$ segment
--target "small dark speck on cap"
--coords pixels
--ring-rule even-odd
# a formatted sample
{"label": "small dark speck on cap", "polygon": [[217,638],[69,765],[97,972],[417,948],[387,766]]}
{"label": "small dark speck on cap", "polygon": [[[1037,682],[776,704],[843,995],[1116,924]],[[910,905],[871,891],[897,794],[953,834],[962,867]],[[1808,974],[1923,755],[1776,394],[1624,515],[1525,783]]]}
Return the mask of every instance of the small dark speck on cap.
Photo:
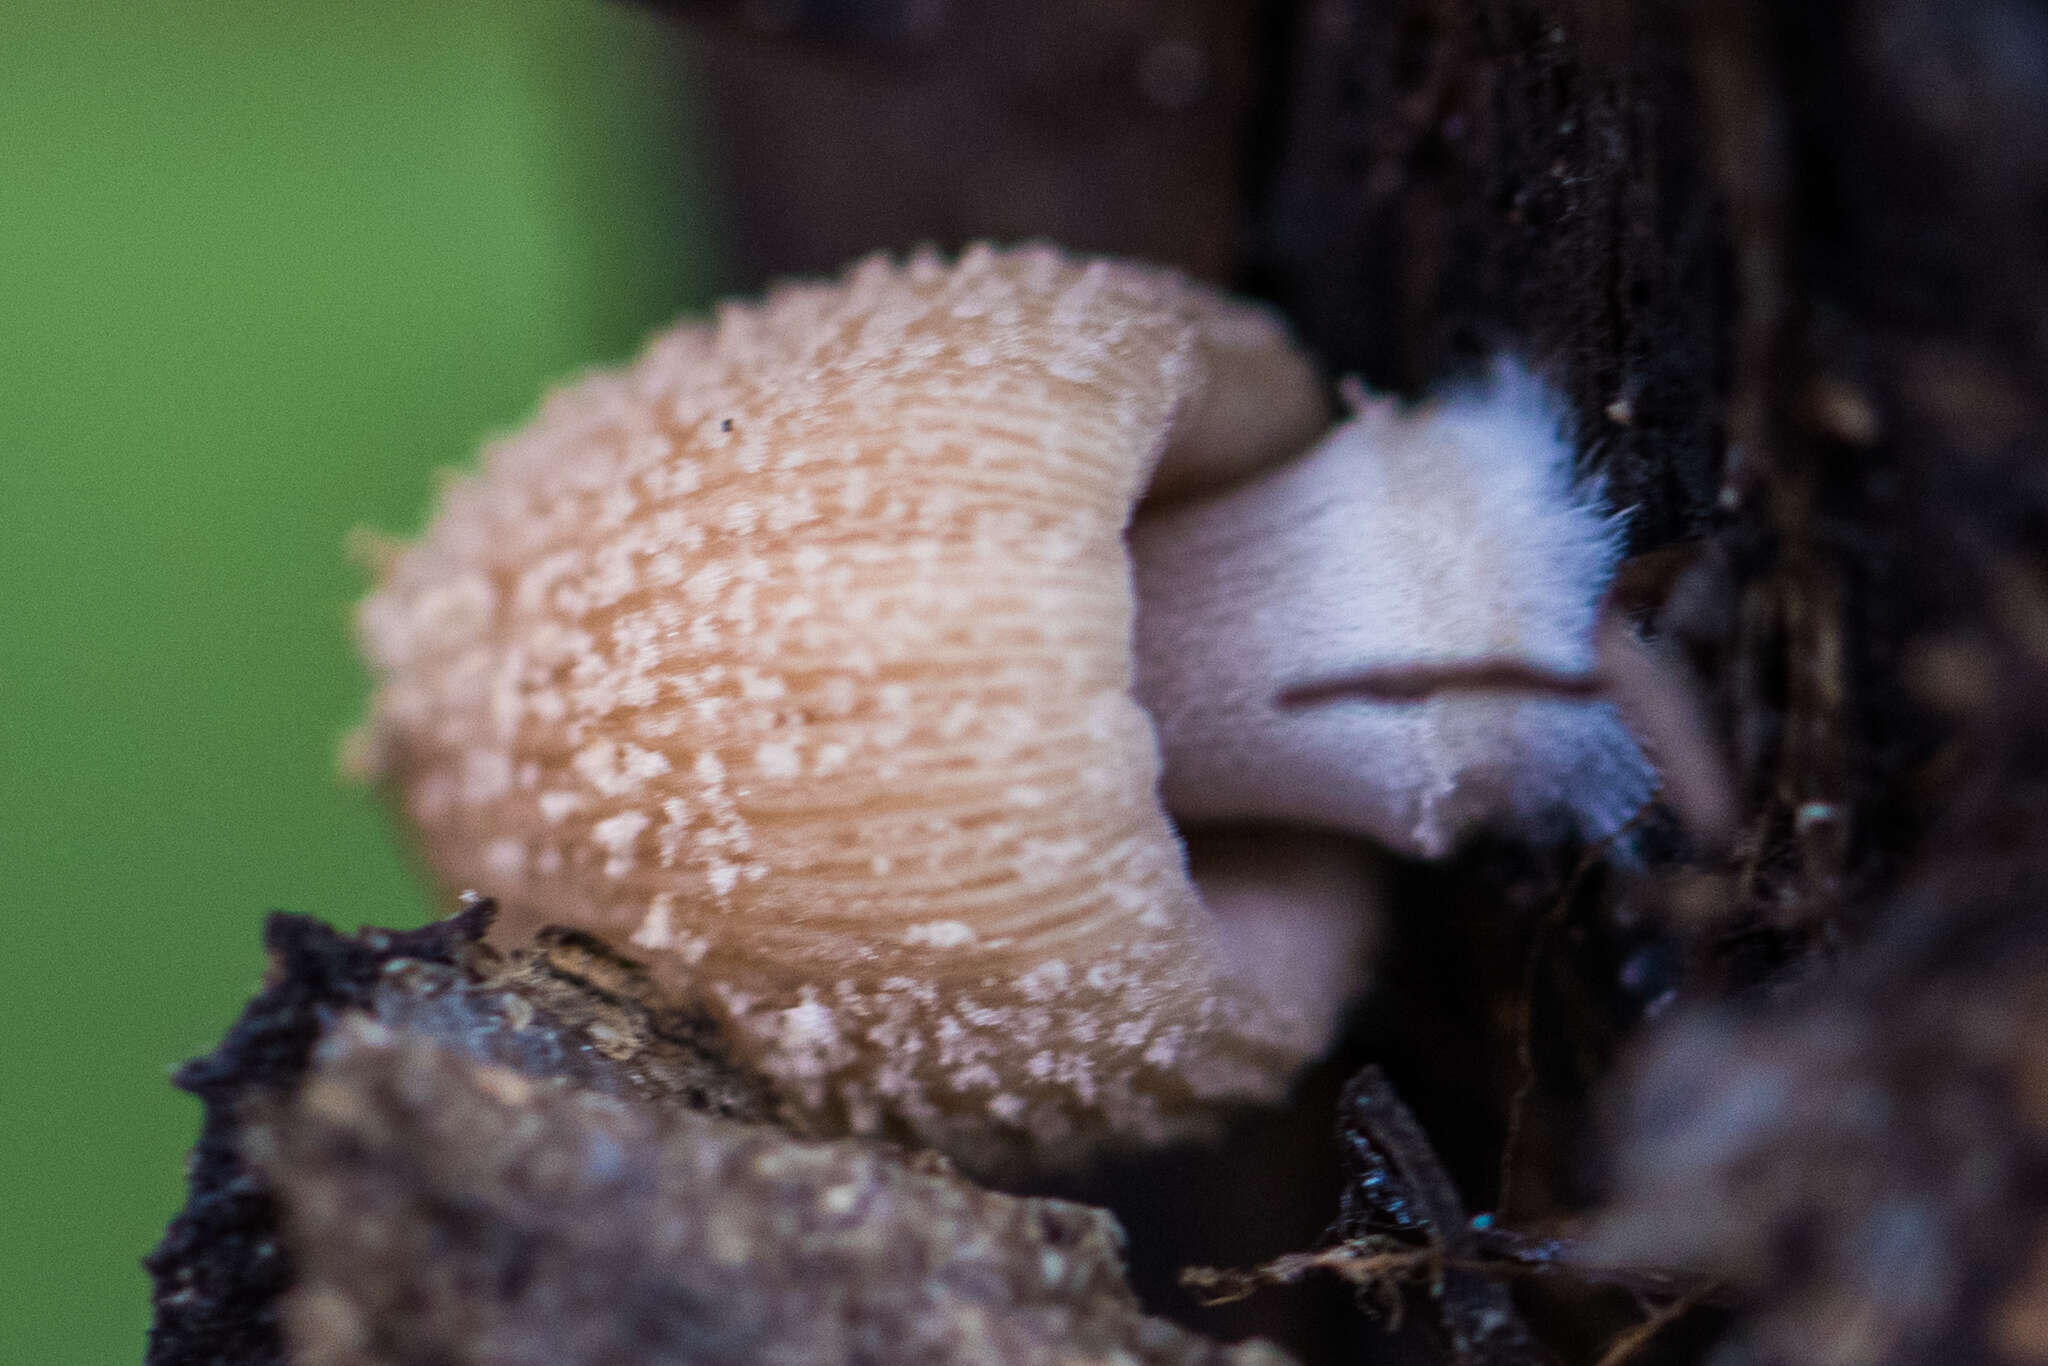
{"label": "small dark speck on cap", "polygon": [[734,430],[734,421],[730,418],[721,419],[720,431],[728,433]]}

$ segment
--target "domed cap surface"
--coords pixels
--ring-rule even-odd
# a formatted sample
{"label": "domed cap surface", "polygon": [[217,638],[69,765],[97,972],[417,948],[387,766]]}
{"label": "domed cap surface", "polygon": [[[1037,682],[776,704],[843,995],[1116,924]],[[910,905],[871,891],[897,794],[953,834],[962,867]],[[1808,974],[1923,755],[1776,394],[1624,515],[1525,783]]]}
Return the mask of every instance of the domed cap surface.
{"label": "domed cap surface", "polygon": [[[1324,1029],[1234,981],[1156,792],[1160,761],[1148,718],[1131,696],[1134,591],[1122,530],[1186,414],[1178,462],[1191,482],[1308,440],[1323,418],[1313,374],[1269,317],[1168,273],[1034,249],[863,263],[834,284],[792,286],[659,338],[624,372],[592,375],[552,396],[532,426],[492,448],[361,610],[361,636],[378,680],[364,753],[418,828],[425,857],[445,883],[498,895],[509,927],[573,924],[629,945],[721,1018],[731,1040],[818,1127],[902,1132],[973,1161],[1172,1135],[1212,1101],[1272,1099]],[[1265,406],[1231,390],[1219,354],[1277,397]]]}

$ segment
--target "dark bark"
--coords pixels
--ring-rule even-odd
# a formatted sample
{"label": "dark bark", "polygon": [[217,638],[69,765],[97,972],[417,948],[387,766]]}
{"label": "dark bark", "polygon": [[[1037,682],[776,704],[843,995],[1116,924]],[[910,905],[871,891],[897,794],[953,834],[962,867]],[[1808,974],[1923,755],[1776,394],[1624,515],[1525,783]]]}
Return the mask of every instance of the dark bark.
{"label": "dark bark", "polygon": [[253,1099],[288,1097],[296,1088],[325,1026],[339,1013],[366,1006],[387,963],[402,960],[449,965],[481,936],[492,911],[481,903],[453,919],[413,933],[370,931],[351,939],[304,917],[274,915],[266,926],[265,942],[274,962],[274,980],[252,1000],[217,1050],[180,1068],[174,1083],[199,1098],[204,1106],[203,1132],[188,1162],[191,1195],[146,1264],[155,1282],[156,1315],[146,1357],[151,1366],[188,1366],[221,1361],[258,1366],[285,1360],[278,1318],[278,1299],[291,1282],[290,1257],[281,1244],[274,1193],[241,1152],[243,1106]]}

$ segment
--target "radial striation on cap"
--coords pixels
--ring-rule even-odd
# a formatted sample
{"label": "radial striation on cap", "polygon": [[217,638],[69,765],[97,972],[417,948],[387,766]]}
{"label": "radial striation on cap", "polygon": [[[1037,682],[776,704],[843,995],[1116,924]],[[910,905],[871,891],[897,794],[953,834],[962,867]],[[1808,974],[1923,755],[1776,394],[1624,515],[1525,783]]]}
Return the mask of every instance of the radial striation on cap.
{"label": "radial striation on cap", "polygon": [[493,446],[361,608],[359,633],[378,682],[360,752],[415,826],[424,858],[444,884],[499,896],[510,931],[574,924],[631,947],[721,1019],[729,1038],[816,1128],[900,1133],[980,1163],[1178,1134],[1215,1103],[1273,1099],[1326,1028],[1234,979],[1158,795],[1159,755],[1149,719],[1132,697],[1134,594],[1123,530],[1163,457],[1187,484],[1304,446],[1324,420],[1314,374],[1269,316],[1162,271],[1029,249],[863,262],[835,283],[790,286],[659,337],[624,371],[591,374],[550,397],[531,426]]}

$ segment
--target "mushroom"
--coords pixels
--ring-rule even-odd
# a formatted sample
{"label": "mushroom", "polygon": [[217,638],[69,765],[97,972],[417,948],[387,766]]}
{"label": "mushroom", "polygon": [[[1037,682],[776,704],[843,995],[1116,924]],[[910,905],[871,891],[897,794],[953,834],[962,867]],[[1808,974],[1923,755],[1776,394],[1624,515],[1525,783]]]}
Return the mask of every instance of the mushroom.
{"label": "mushroom", "polygon": [[[580,379],[452,487],[422,540],[396,557],[359,617],[377,688],[358,754],[402,802],[437,876],[500,897],[507,928],[570,924],[636,947],[669,987],[716,1014],[732,1047],[778,1085],[789,1112],[815,1129],[883,1132],[935,1145],[976,1166],[1065,1159],[1108,1141],[1153,1142],[1200,1129],[1220,1103],[1271,1101],[1324,1045],[1363,972],[1365,875],[1352,845],[1326,837],[1230,846],[1195,884],[1170,807],[1232,820],[1286,818],[1433,853],[1500,796],[1519,814],[1591,772],[1616,790],[1578,808],[1597,827],[1643,785],[1608,771],[1632,746],[1604,704],[1461,697],[1395,705],[1395,723],[1358,721],[1387,705],[1344,701],[1280,717],[1273,696],[1306,670],[1522,647],[1574,664],[1614,548],[1546,436],[1536,470],[1452,466],[1455,488],[1434,488],[1446,444],[1415,438],[1383,474],[1332,447],[1259,475],[1310,443],[1328,420],[1315,372],[1271,315],[1159,270],[1029,249],[974,249],[958,261],[870,259],[835,283],[788,286],[657,338],[630,368]],[[1563,507],[1509,550],[1566,553],[1574,582],[1555,627],[1516,633],[1505,616],[1533,599],[1494,585],[1483,603],[1354,611],[1353,592],[1468,593],[1490,567],[1495,504],[1476,487],[1492,477]],[[1505,783],[1477,753],[1496,729],[1505,753],[1554,765],[1553,774]],[[1581,730],[1546,751],[1528,739],[1562,705]],[[1322,477],[1364,483],[1339,509],[1317,501]],[[1319,584],[1324,557],[1353,566],[1334,589]],[[1374,409],[1381,437],[1399,437],[1411,420]],[[1482,775],[1485,800],[1460,795],[1466,771]],[[1283,572],[1283,592],[1242,578]]]}

